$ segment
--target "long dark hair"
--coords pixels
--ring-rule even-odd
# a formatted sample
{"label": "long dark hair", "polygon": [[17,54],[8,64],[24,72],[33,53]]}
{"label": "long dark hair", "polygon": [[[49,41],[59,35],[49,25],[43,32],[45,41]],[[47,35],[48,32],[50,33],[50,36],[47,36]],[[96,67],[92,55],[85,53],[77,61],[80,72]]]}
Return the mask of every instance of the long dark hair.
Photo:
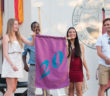
{"label": "long dark hair", "polygon": [[[67,36],[68,38],[68,33],[70,29],[74,29],[76,33],[76,37],[74,42],[75,50],[75,57],[81,57],[81,50],[78,37],[76,29],[73,27],[69,27],[69,29],[67,31]],[[68,42],[68,53],[69,51],[68,57],[71,55],[73,54],[71,53],[72,51],[71,43],[69,39]]]}

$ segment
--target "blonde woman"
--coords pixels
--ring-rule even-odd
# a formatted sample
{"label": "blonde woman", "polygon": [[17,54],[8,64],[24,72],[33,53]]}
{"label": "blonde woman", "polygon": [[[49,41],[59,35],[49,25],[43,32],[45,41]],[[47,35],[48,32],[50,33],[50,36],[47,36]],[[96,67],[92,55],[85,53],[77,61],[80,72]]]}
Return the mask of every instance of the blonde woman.
{"label": "blonde woman", "polygon": [[75,94],[73,90],[76,89],[76,92],[77,96],[82,96],[83,90],[82,91],[83,83],[83,77],[84,79],[83,72],[83,66],[84,66],[86,70],[86,75],[88,80],[89,78],[89,71],[85,60],[84,53],[84,48],[83,46],[79,44],[78,36],[76,31],[74,27],[70,27],[67,32],[68,44],[68,48],[67,46],[68,50],[68,54],[69,68],[69,77],[70,81],[69,92],[69,96],[74,96],[74,94]]}
{"label": "blonde woman", "polygon": [[6,92],[5,92],[4,96],[12,96],[16,90],[17,82],[18,78],[22,78],[23,76],[22,58],[22,53],[23,43],[30,45],[30,46],[34,45],[34,35],[33,38],[32,42],[31,42],[26,39],[20,34],[19,29],[18,21],[15,19],[12,18],[8,20],[7,27],[7,31],[3,38],[3,51],[4,59],[2,69],[2,77],[5,78],[6,78],[7,88]]}

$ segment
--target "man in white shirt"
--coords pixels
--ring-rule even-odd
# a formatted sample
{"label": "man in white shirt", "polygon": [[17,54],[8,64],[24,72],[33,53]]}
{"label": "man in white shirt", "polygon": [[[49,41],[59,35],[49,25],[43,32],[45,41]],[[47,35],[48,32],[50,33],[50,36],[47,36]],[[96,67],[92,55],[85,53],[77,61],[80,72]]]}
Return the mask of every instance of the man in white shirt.
{"label": "man in white shirt", "polygon": [[100,88],[99,86],[98,96],[104,96],[104,92],[108,83],[108,82],[110,78],[110,18],[106,18],[103,22],[103,25],[106,31],[106,33],[98,38],[97,42],[96,43],[97,53],[100,58],[99,59],[99,64],[100,64],[98,69],[99,71],[99,82]]}

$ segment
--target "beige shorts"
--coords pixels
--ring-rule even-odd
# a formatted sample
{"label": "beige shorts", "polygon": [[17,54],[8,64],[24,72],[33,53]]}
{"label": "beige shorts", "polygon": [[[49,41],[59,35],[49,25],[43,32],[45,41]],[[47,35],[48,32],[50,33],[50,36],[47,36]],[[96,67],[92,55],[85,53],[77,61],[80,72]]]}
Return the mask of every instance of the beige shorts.
{"label": "beige shorts", "polygon": [[106,67],[100,64],[98,68],[99,72],[98,70],[99,82],[99,84],[102,85],[107,85],[110,78],[110,67]]}

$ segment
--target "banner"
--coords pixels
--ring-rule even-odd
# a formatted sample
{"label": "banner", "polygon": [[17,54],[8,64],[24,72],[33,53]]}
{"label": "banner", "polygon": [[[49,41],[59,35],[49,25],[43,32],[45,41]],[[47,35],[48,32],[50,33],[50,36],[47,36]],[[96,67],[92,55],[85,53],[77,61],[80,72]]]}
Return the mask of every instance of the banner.
{"label": "banner", "polygon": [[3,14],[4,11],[4,0],[1,0],[1,10]]}
{"label": "banner", "polygon": [[[102,8],[102,13],[103,19],[104,21],[105,17],[105,10],[106,9]],[[103,21],[102,21],[102,34],[104,34],[106,32],[103,25]]]}
{"label": "banner", "polygon": [[40,35],[36,35],[35,43],[35,47],[36,63],[36,73],[35,86],[40,88],[47,89],[54,89],[63,88],[69,85],[69,77],[67,59],[67,54],[66,43],[66,39],[63,37],[44,36]]}
{"label": "banner", "polygon": [[14,0],[15,13],[15,18],[18,20],[19,24],[23,23],[24,18],[23,13],[23,0]]}
{"label": "banner", "polygon": [[3,35],[2,24],[2,5],[1,0],[0,1],[0,39]]}

